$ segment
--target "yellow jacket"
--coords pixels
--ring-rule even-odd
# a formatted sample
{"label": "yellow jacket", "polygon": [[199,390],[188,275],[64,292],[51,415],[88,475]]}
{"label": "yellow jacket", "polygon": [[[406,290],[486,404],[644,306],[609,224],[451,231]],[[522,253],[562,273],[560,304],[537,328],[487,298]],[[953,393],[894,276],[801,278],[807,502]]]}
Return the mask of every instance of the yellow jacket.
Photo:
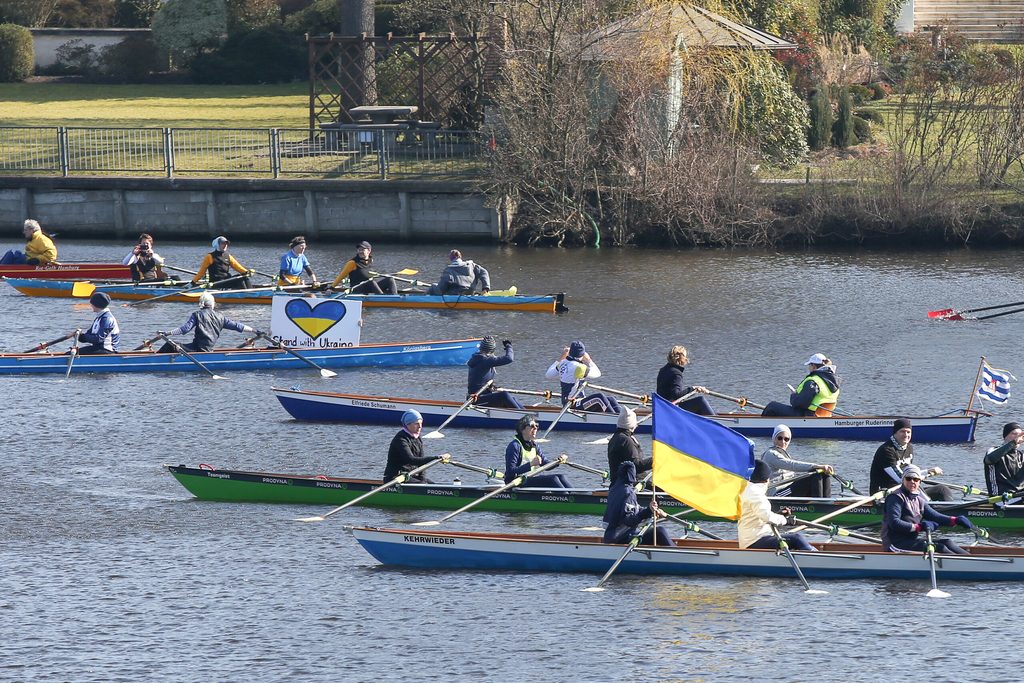
{"label": "yellow jacket", "polygon": [[26,258],[31,259],[35,259],[41,266],[52,262],[57,259],[57,250],[52,240],[44,234],[41,230],[36,230],[26,244],[25,251]]}

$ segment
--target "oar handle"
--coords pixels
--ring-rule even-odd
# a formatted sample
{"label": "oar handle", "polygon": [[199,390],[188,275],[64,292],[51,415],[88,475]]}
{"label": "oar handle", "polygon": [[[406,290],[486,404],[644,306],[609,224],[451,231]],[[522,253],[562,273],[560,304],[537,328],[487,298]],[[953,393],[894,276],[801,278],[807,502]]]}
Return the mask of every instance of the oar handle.
{"label": "oar handle", "polygon": [[708,538],[715,540],[724,540],[722,537],[704,530],[697,524],[689,520],[684,519],[674,514],[669,513],[665,513],[667,518],[673,520],[682,525],[689,531],[700,534]]}
{"label": "oar handle", "polygon": [[492,468],[486,468],[451,460],[448,464],[468,470],[483,474],[489,478],[496,479],[501,479],[504,477],[504,473]]}
{"label": "oar handle", "polygon": [[499,388],[495,388],[495,391],[505,391],[513,394],[528,395],[543,397],[546,400],[550,400],[552,396],[552,391],[548,390],[544,391],[539,391],[515,389],[501,387]]}
{"label": "oar handle", "polygon": [[565,464],[570,467],[593,474],[601,476],[605,480],[609,480],[609,473],[606,471],[594,468],[584,465],[567,461]]}
{"label": "oar handle", "polygon": [[766,406],[749,401],[746,397],[735,397],[715,391],[709,389],[707,393],[711,396],[735,402],[742,408],[749,406],[754,408],[763,410]]}
{"label": "oar handle", "polygon": [[138,351],[151,348],[153,342],[160,338],[160,334],[152,338],[143,340],[141,344],[133,349],[133,351]]}
{"label": "oar handle", "polygon": [[53,345],[67,340],[75,336],[75,331],[50,341],[43,342],[21,353],[32,353],[43,350]]}
{"label": "oar handle", "polygon": [[858,533],[847,528],[832,524],[828,525],[804,521],[802,525],[812,528],[828,531],[831,536],[839,535],[863,540],[874,543],[881,544],[881,539],[867,535]]}
{"label": "oar handle", "polygon": [[595,390],[607,392],[635,399],[646,405],[650,400],[649,395],[642,395],[590,383],[589,386]]}

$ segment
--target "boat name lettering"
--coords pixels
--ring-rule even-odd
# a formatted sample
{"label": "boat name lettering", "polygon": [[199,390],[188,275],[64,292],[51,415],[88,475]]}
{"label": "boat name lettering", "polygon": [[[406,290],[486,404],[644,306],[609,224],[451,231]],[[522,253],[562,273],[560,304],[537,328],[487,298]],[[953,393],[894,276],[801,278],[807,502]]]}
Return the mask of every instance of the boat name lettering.
{"label": "boat name lettering", "polygon": [[883,426],[891,429],[892,421],[890,420],[864,419],[859,420],[835,420],[833,425],[839,427],[876,427]]}
{"label": "boat name lettering", "polygon": [[331,488],[342,489],[347,488],[345,484],[337,482],[333,482],[318,480],[315,485],[322,488]]}
{"label": "boat name lettering", "polygon": [[570,498],[567,496],[542,495],[540,498],[541,501],[560,502],[571,502]]}
{"label": "boat name lettering", "polygon": [[210,477],[225,479],[230,479],[232,475],[221,473],[211,472],[207,472],[207,476]]}
{"label": "boat name lettering", "polygon": [[444,538],[425,536],[412,536],[406,535],[402,537],[405,543],[425,543],[436,544],[455,545],[455,539],[451,538]]}
{"label": "boat name lettering", "polygon": [[457,492],[450,490],[427,489],[426,493],[429,495],[452,496],[458,496]]}
{"label": "boat name lettering", "polygon": [[397,409],[397,405],[390,403],[382,403],[374,401],[352,400],[351,403],[354,406],[373,408],[394,410]]}
{"label": "boat name lettering", "polygon": [[278,478],[270,477],[263,477],[262,480],[263,483],[278,484],[283,484],[287,485],[289,483],[287,479]]}
{"label": "boat name lettering", "polygon": [[425,351],[431,350],[431,347],[427,346],[411,346],[409,347],[403,347],[401,352]]}

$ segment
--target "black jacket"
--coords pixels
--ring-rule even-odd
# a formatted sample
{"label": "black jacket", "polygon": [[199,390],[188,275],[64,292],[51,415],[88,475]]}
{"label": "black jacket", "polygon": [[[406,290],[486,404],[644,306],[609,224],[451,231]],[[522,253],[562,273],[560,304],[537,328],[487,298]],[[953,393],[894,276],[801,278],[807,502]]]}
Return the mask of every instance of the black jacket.
{"label": "black jacket", "polygon": [[641,507],[638,502],[635,488],[636,480],[636,470],[632,462],[624,462],[615,473],[614,483],[610,486],[604,520],[607,525],[603,538],[604,543],[627,543],[636,532],[636,527],[643,521],[651,517],[653,513],[649,507]]}
{"label": "black jacket", "polygon": [[634,464],[634,474],[643,474],[652,469],[652,457],[645,458],[641,449],[639,442],[632,433],[625,429],[618,428],[611,438],[608,445],[608,453],[609,475],[613,484],[616,480],[620,467],[624,463],[629,462]]}
{"label": "black jacket", "polygon": [[421,438],[412,436],[403,428],[395,436],[391,442],[388,453],[387,464],[384,474],[384,481],[391,480],[403,472],[407,472],[418,467],[429,463],[434,459],[423,456],[423,443]]}
{"label": "black jacket", "polygon": [[914,454],[914,448],[911,442],[903,452],[899,451],[890,438],[876,450],[872,462],[870,472],[870,492],[874,493],[880,490],[885,490],[899,483],[884,471],[891,467],[899,477],[904,468],[912,462]]}

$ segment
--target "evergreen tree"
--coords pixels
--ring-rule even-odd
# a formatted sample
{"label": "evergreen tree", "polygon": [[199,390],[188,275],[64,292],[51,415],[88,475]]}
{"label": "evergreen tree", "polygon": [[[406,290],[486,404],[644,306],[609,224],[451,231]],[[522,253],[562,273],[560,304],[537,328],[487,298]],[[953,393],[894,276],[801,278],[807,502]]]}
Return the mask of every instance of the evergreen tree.
{"label": "evergreen tree", "polygon": [[819,85],[811,98],[810,111],[810,117],[809,144],[811,149],[817,151],[823,149],[831,143],[833,116],[827,86]]}
{"label": "evergreen tree", "polygon": [[858,144],[855,128],[852,98],[848,88],[842,88],[839,97],[837,118],[833,128],[833,143],[840,148],[846,148]]}

